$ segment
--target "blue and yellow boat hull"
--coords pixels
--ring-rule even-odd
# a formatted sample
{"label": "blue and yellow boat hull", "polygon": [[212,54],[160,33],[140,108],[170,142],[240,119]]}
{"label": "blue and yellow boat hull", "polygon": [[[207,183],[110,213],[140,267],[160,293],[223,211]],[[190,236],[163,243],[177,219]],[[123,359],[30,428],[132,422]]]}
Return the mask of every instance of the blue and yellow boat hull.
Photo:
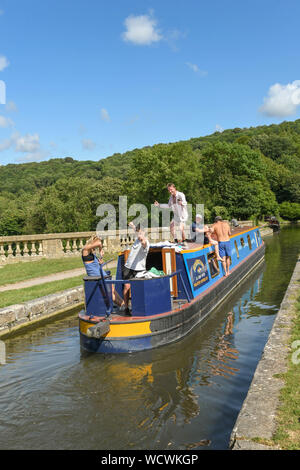
{"label": "blue and yellow boat hull", "polygon": [[[212,277],[210,269],[206,268],[209,256],[213,249],[210,245],[200,249],[185,250],[178,254],[177,266],[185,274],[178,281],[178,287],[177,298],[172,300],[171,308],[167,311],[151,314],[152,297],[150,297],[148,312],[130,317],[112,313],[108,316],[109,324],[109,331],[97,338],[90,335],[90,328],[106,320],[106,315],[92,315],[87,309],[79,313],[79,326],[81,346],[84,350],[99,353],[128,353],[152,349],[161,346],[166,345],[179,340],[187,335],[199,324],[228,296],[236,290],[238,285],[260,264],[264,257],[265,247],[257,228],[242,232],[232,239],[232,251],[230,275],[225,278],[220,268],[220,273]],[[159,300],[161,291],[156,288],[155,296]],[[146,285],[151,291],[151,279]],[[240,243],[243,236],[246,243]],[[197,274],[192,274],[194,266]],[[160,307],[155,306],[155,312]],[[186,284],[184,289],[182,283]]]}

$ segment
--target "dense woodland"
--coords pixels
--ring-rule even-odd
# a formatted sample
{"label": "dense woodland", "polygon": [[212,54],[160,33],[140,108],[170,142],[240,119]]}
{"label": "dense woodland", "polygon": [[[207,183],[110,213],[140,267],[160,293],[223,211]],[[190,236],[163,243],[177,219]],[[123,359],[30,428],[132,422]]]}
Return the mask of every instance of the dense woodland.
{"label": "dense woodland", "polygon": [[117,210],[119,196],[128,195],[128,203],[144,203],[149,209],[154,200],[167,203],[168,197],[166,182],[174,182],[180,191],[185,192],[188,203],[205,205],[206,222],[210,222],[215,215],[238,219],[261,218],[266,215],[275,215],[290,220],[300,219],[300,120],[275,125],[245,128],[237,128],[215,133],[211,135],[173,143],[156,145],[119,154],[97,161],[77,161],[71,157],[54,159],[38,163],[0,165],[0,235],[84,231],[95,230],[98,220],[96,209],[102,203],[114,204]]}

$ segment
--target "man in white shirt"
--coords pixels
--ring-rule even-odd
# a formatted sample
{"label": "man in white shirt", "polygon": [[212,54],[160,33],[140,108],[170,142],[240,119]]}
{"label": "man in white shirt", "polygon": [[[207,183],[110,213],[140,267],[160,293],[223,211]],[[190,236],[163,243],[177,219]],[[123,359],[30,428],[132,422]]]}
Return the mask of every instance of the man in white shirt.
{"label": "man in white shirt", "polygon": [[[131,248],[130,252],[126,261],[124,265],[122,275],[123,279],[128,280],[134,278],[138,272],[146,270],[146,260],[150,245],[149,240],[146,238],[144,230],[141,228],[139,224],[136,226],[130,221],[129,225],[137,234],[137,238]],[[128,308],[129,298],[129,294],[130,284],[125,284],[123,293],[124,297],[125,309],[125,314],[130,316],[130,312]]]}
{"label": "man in white shirt", "polygon": [[170,230],[174,240],[176,242],[178,241],[176,237],[175,230],[179,228],[181,236],[182,243],[186,243],[185,228],[185,223],[188,218],[187,203],[184,193],[178,191],[173,183],[169,183],[167,186],[170,196],[168,204],[161,204],[156,201],[154,203],[155,206],[162,208],[167,208],[172,210],[174,215],[171,221],[170,226]]}

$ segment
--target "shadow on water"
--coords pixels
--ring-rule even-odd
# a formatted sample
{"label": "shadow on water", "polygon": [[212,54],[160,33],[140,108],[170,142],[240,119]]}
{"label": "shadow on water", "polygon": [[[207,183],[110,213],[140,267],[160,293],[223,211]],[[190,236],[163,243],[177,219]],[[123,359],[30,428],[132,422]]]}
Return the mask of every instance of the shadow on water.
{"label": "shadow on water", "polygon": [[6,341],[6,364],[0,367],[0,448],[25,449],[227,449],[231,431],[246,394],[295,264],[300,245],[300,229],[284,229],[281,233],[266,240],[266,259],[208,319],[183,340],[168,346],[132,355],[93,355],[80,351],[77,318],[64,319]]}

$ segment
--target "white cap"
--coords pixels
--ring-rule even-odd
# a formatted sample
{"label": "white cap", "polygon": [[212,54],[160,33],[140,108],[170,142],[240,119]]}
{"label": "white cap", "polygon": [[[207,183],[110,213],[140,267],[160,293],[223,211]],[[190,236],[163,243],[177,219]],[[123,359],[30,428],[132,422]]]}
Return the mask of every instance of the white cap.
{"label": "white cap", "polygon": [[196,218],[201,218],[202,220],[202,215],[200,214],[196,214]]}

